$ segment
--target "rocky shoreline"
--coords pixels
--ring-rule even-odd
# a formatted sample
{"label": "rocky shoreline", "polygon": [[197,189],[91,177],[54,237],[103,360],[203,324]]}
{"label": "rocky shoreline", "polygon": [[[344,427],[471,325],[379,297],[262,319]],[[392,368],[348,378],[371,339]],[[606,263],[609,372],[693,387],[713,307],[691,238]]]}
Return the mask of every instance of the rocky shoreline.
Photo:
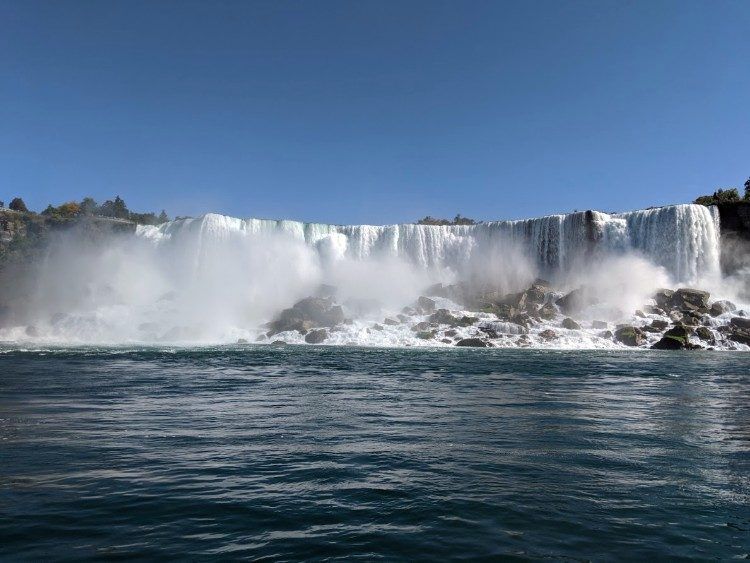
{"label": "rocky shoreline", "polygon": [[[597,303],[597,298],[583,286],[562,294],[545,280],[537,279],[524,291],[506,294],[487,288],[477,290],[466,284],[432,285],[410,306],[405,307],[397,314],[385,315],[379,320],[357,328],[367,334],[396,330],[406,334],[404,339],[427,345],[470,347],[518,347],[547,346],[563,339],[585,334],[590,341],[605,347],[646,348],[661,350],[688,350],[707,349],[742,350],[750,348],[750,317],[729,300],[712,300],[709,292],[691,288],[660,289],[641,308],[634,311],[631,322],[617,323],[587,318],[586,310]],[[306,298],[285,309],[264,328],[257,341],[279,345],[304,341],[309,344],[342,343],[337,333],[356,331],[351,313],[365,311],[372,319],[382,308],[377,302],[336,302],[336,289],[326,285],[317,295]]]}

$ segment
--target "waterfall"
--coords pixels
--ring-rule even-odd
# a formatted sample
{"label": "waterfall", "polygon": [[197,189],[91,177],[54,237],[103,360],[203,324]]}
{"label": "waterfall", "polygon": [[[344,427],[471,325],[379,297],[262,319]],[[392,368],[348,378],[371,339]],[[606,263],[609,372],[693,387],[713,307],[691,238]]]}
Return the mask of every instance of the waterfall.
{"label": "waterfall", "polygon": [[373,257],[398,257],[425,268],[449,268],[458,272],[467,265],[472,256],[490,256],[514,245],[527,255],[545,275],[564,272],[598,256],[635,252],[667,270],[676,282],[689,283],[720,274],[718,210],[714,207],[686,204],[615,214],[590,211],[513,221],[495,221],[463,226],[439,226],[406,224],[381,226],[363,225],[343,226],[280,220],[240,219],[210,213],[198,218],[180,219],[157,226],[141,226],[136,233],[158,245],[177,245],[199,262],[202,254],[213,245],[244,238],[281,234],[316,248],[325,258],[346,257],[357,260]]}

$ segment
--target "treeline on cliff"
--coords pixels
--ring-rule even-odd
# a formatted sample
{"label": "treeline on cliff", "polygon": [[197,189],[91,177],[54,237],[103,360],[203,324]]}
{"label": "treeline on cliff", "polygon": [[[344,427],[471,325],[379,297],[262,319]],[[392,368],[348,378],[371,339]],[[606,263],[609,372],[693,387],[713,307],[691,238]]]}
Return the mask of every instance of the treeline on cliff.
{"label": "treeline on cliff", "polygon": [[[72,201],[66,202],[58,206],[49,205],[39,214],[45,217],[60,220],[68,220],[80,217],[100,217],[132,222],[136,224],[155,225],[166,222],[170,219],[163,209],[159,215],[153,212],[140,213],[129,210],[124,200],[118,195],[112,200],[107,200],[100,204],[90,197],[85,197],[80,202]],[[22,198],[16,197],[10,203],[8,207],[10,210],[22,213],[35,214],[27,208]],[[0,210],[4,209],[4,202],[0,201]]]}
{"label": "treeline on cliff", "polygon": [[738,188],[718,189],[711,195],[704,195],[697,198],[694,203],[707,206],[712,205],[729,204],[743,202],[750,202],[750,177],[744,182],[744,196],[741,198]]}

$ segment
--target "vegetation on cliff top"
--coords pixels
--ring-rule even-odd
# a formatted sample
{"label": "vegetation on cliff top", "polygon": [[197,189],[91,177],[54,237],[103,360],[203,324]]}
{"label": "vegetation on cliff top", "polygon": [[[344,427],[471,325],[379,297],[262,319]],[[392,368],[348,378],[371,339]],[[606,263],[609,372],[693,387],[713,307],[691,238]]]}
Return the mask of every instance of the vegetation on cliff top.
{"label": "vegetation on cliff top", "polygon": [[458,213],[453,220],[435,218],[428,216],[418,220],[416,224],[423,225],[436,225],[440,226],[463,225],[473,225],[477,222],[474,219],[463,217]]}
{"label": "vegetation on cliff top", "polygon": [[711,195],[704,195],[697,198],[694,203],[706,206],[731,203],[737,203],[742,201],[746,202],[750,202],[750,177],[744,182],[744,195],[741,199],[738,188],[718,189]]}
{"label": "vegetation on cliff top", "polygon": [[[124,200],[118,195],[112,200],[107,200],[100,205],[92,197],[86,197],[81,202],[70,201],[57,206],[49,205],[41,212],[42,216],[55,220],[68,220],[83,217],[100,217],[132,222],[137,224],[154,225],[169,221],[169,218],[163,209],[159,215],[153,212],[139,213],[129,210]],[[11,202],[8,208],[13,211],[36,215],[28,209],[22,198],[16,197]],[[4,202],[0,201],[0,210],[4,209]]]}

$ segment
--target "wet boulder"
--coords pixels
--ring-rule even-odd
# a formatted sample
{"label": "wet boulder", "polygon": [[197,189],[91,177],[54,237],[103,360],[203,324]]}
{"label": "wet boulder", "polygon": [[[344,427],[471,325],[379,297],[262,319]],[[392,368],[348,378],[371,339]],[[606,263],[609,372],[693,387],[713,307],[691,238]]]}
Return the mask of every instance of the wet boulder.
{"label": "wet boulder", "polygon": [[641,327],[643,331],[654,333],[660,333],[665,330],[669,326],[669,322],[659,319],[654,319],[650,324],[645,326]]}
{"label": "wet boulder", "polygon": [[417,332],[415,336],[420,339],[425,340],[429,340],[434,338],[436,334],[436,331],[432,330],[427,330],[425,331],[421,331]]}
{"label": "wet boulder", "polygon": [[566,317],[562,322],[562,327],[566,329],[573,330],[579,330],[581,329],[581,325],[572,319],[568,317]]}
{"label": "wet boulder", "polygon": [[316,330],[312,330],[305,335],[305,342],[309,344],[317,344],[321,343],[326,340],[328,336],[328,332],[324,329],[318,329]]}
{"label": "wet boulder", "polygon": [[740,317],[733,317],[730,322],[732,326],[744,329],[750,329],[750,318]]}
{"label": "wet boulder", "polygon": [[549,304],[545,304],[539,309],[537,313],[540,318],[546,320],[553,320],[557,315],[557,311],[553,305]]}
{"label": "wet boulder", "polygon": [[686,326],[676,326],[664,333],[663,337],[651,347],[655,349],[669,350],[688,349],[692,348],[689,341],[690,331]]}
{"label": "wet boulder", "polygon": [[713,333],[708,327],[702,326],[696,329],[695,333],[700,340],[707,342],[710,344],[715,344],[715,338]]}
{"label": "wet boulder", "polygon": [[654,295],[653,297],[658,307],[663,310],[668,310],[673,307],[672,302],[673,297],[675,292],[669,289],[659,289]]}
{"label": "wet boulder", "polygon": [[727,313],[735,311],[737,308],[731,301],[725,300],[719,300],[714,302],[711,306],[709,311],[710,315],[715,317]]}
{"label": "wet boulder", "polygon": [[458,341],[455,345],[462,347],[488,347],[488,343],[480,338],[465,338]]}
{"label": "wet boulder", "polygon": [[628,346],[641,346],[645,341],[645,337],[643,332],[640,328],[631,326],[622,326],[617,328],[614,334],[615,340]]}
{"label": "wet boulder", "polygon": [[425,315],[428,314],[432,314],[436,309],[436,304],[434,300],[428,297],[424,296],[420,296],[415,303],[413,307],[417,314]]}
{"label": "wet boulder", "polygon": [[294,330],[304,334],[314,327],[332,327],[343,322],[345,318],[343,310],[340,305],[335,305],[332,300],[328,298],[309,297],[296,303],[293,307],[283,310],[269,325],[269,336],[282,332]]}
{"label": "wet boulder", "polygon": [[590,305],[596,304],[599,301],[584,288],[579,288],[570,292],[557,300],[556,304],[562,312],[569,315],[577,312]]}
{"label": "wet boulder", "polygon": [[539,337],[545,340],[553,340],[558,338],[558,336],[556,332],[550,329],[546,329],[539,333]]}
{"label": "wet boulder", "polygon": [[415,332],[425,331],[429,329],[430,327],[430,323],[426,321],[422,321],[422,322],[417,323],[411,327],[411,330]]}
{"label": "wet boulder", "polygon": [[672,299],[672,303],[675,308],[692,310],[693,311],[707,312],[709,309],[709,304],[710,293],[705,291],[687,288],[681,288],[674,292]]}
{"label": "wet boulder", "polygon": [[387,326],[396,326],[400,324],[399,322],[391,318],[386,318],[383,320],[383,324]]}

